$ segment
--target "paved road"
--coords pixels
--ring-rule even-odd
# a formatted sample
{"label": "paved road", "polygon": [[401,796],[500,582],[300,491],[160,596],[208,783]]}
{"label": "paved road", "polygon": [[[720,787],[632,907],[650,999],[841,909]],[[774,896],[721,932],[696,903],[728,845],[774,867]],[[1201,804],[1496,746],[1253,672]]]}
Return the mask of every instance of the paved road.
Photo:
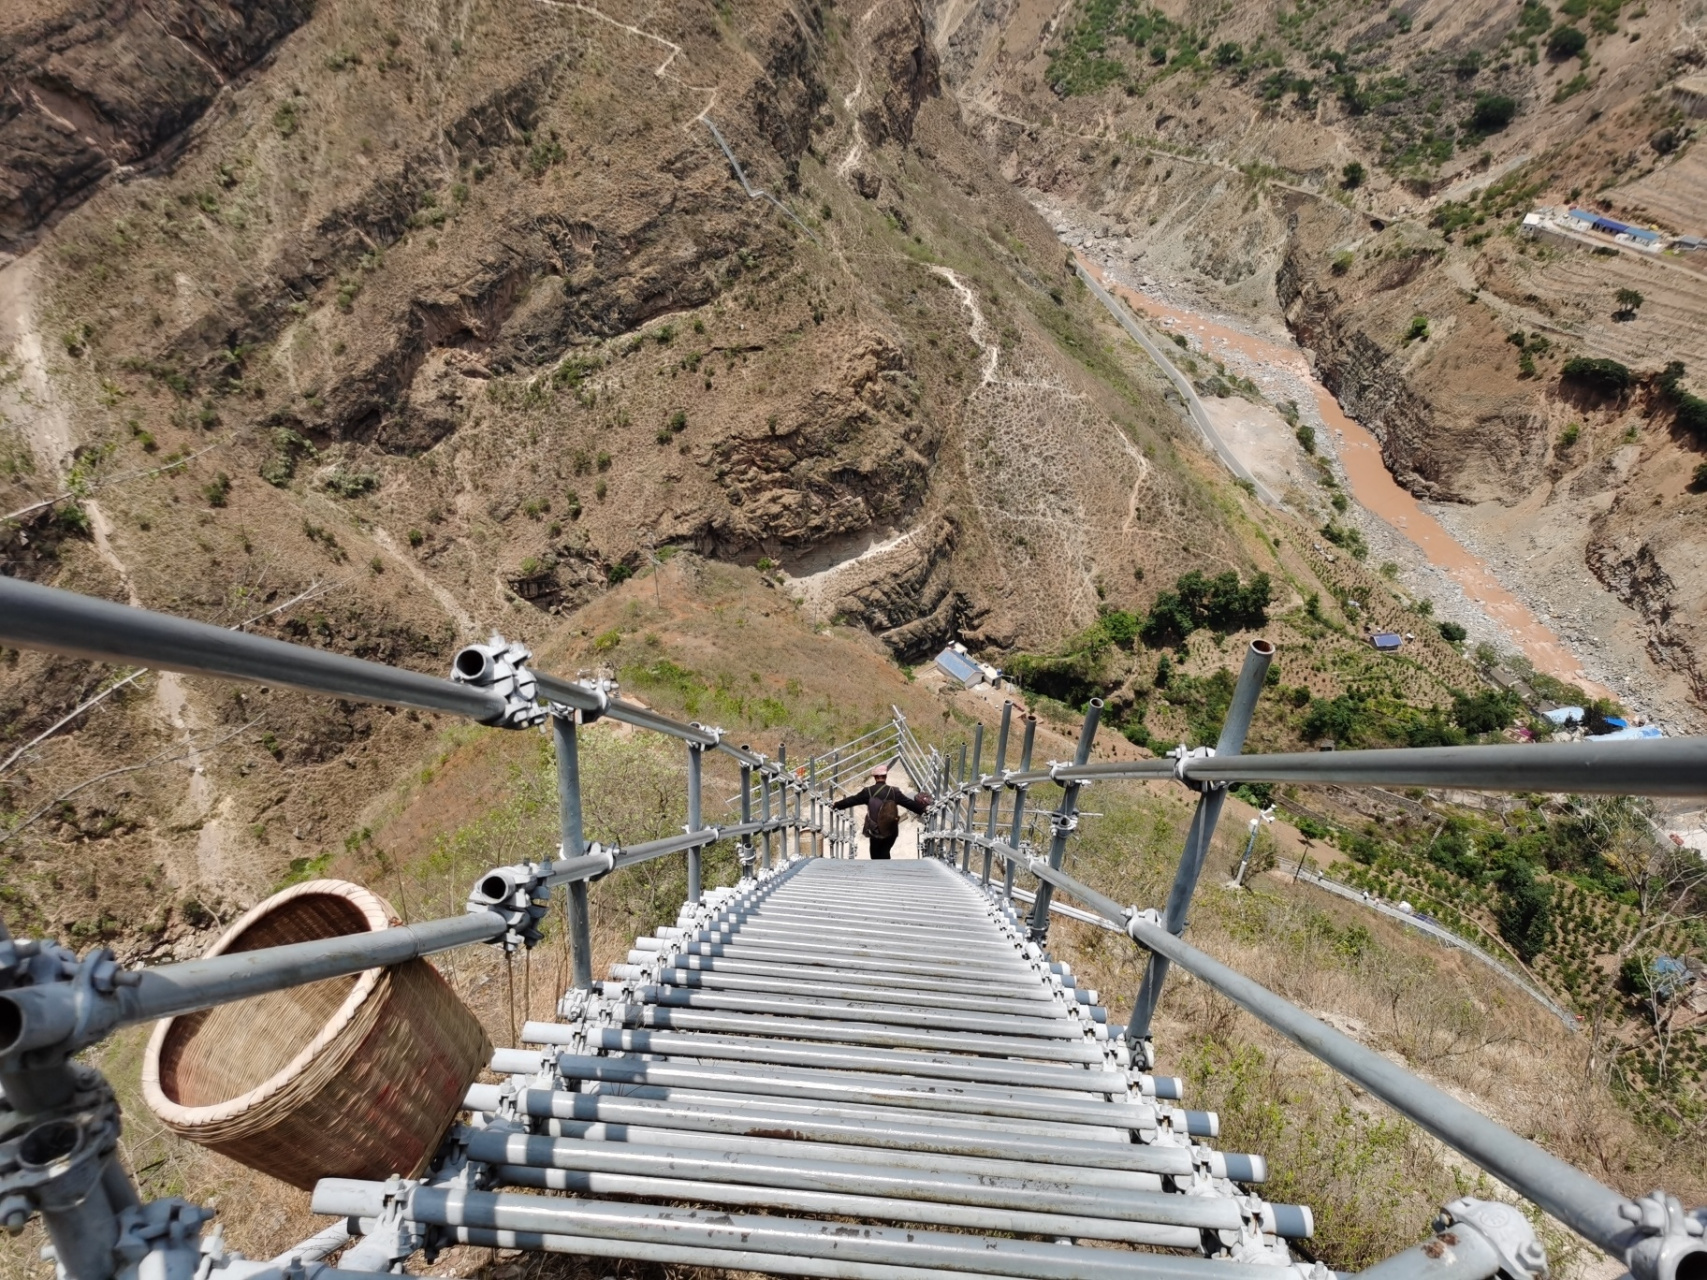
{"label": "paved road", "polygon": [[1076,271],[1091,291],[1123,328],[1146,352],[1176,387],[1187,405],[1189,413],[1210,446],[1235,477],[1251,484],[1262,502],[1279,508],[1282,503],[1237,457],[1215,429],[1198,394],[1188,378],[1176,368],[1163,352],[1149,337],[1126,308],[1102,286],[1081,261],[1076,261]]}

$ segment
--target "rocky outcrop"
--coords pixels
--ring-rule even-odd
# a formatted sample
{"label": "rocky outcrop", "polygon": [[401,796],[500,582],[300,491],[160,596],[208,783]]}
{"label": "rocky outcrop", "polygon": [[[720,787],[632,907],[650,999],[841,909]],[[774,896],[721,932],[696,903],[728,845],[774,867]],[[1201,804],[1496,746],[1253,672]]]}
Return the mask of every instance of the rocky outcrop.
{"label": "rocky outcrop", "polygon": [[912,141],[914,122],[924,101],[941,93],[938,57],[927,35],[924,14],[912,3],[889,3],[873,19],[881,24],[870,39],[871,73],[879,82],[871,96],[871,105],[860,113],[860,124],[868,144],[879,145],[892,139],[905,143]]}
{"label": "rocky outcrop", "polygon": [[[1276,274],[1276,294],[1295,339],[1314,354],[1317,374],[1348,414],[1368,428],[1381,444],[1384,462],[1397,481],[1418,496],[1444,502],[1514,501],[1544,479],[1551,439],[1530,389],[1511,380],[1511,364],[1500,360],[1505,332],[1495,314],[1466,300],[1434,267],[1437,255],[1426,250],[1394,249],[1390,256],[1359,263],[1346,277],[1329,274],[1327,249],[1344,230],[1343,214],[1314,210],[1306,217],[1292,216],[1286,250]],[[1432,336],[1409,342],[1400,337],[1415,314],[1431,319]]]}
{"label": "rocky outcrop", "polygon": [[1397,480],[1419,496],[1450,499],[1455,495],[1428,447],[1434,418],[1432,406],[1408,380],[1399,362],[1360,328],[1332,289],[1321,287],[1312,279],[1306,264],[1307,252],[1296,238],[1291,240],[1276,276],[1276,295],[1298,344],[1315,352],[1317,374],[1350,416],[1368,428],[1381,444],[1384,461]]}
{"label": "rocky outcrop", "polygon": [[186,132],[230,80],[258,62],[312,13],[313,0],[170,0],[146,6],[126,0],[82,0],[33,22],[20,17],[0,19],[0,250],[15,253],[30,245],[44,223],[85,197],[100,179],[121,169],[169,160],[181,146]]}
{"label": "rocky outcrop", "polygon": [[[1707,539],[1687,516],[1677,516],[1645,537],[1632,530],[1613,532],[1614,526],[1623,525],[1624,504],[1619,504],[1600,525],[1588,544],[1585,562],[1601,583],[1642,616],[1648,625],[1647,650],[1655,662],[1687,677],[1696,700],[1707,703],[1707,671],[1702,662],[1703,638],[1699,608],[1701,566],[1707,562]],[[1682,577],[1687,586],[1680,601],[1677,577]]]}
{"label": "rocky outcrop", "polygon": [[888,554],[862,563],[856,581],[841,584],[841,594],[834,604],[838,616],[874,631],[901,661],[921,658],[960,636],[982,616],[956,582],[952,558],[960,532],[954,518],[944,514],[930,521]]}

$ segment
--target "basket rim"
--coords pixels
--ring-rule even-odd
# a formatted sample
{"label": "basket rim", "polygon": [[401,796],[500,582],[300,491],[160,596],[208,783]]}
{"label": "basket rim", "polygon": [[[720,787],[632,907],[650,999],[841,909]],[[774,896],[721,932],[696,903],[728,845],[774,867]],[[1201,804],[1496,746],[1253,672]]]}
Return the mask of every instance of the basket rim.
{"label": "basket rim", "polygon": [[[142,1066],[141,1083],[146,1104],[162,1120],[173,1126],[197,1127],[231,1120],[248,1112],[303,1073],[310,1062],[327,1050],[350,1024],[365,1001],[372,997],[386,970],[378,967],[363,971],[343,1002],[311,1041],[276,1073],[245,1093],[213,1105],[191,1107],[178,1102],[165,1094],[160,1077],[161,1055],[177,1017],[157,1020],[146,1048]],[[358,907],[372,932],[398,924],[387,901],[364,887],[345,881],[323,879],[304,882],[272,895],[245,912],[204,952],[203,959],[222,954],[247,930],[284,903],[306,896],[341,897]]]}

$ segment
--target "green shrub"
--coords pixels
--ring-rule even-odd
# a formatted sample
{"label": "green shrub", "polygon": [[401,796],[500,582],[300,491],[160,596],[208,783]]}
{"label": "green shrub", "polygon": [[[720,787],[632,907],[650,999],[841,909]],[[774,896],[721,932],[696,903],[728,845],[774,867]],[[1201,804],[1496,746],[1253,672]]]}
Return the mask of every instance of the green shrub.
{"label": "green shrub", "polygon": [[226,507],[231,488],[231,478],[225,472],[219,472],[212,481],[203,487],[202,493],[209,506],[219,508]]}
{"label": "green shrub", "polygon": [[296,99],[290,98],[280,103],[272,118],[272,124],[281,137],[290,138],[301,127],[301,107]]}
{"label": "green shrub", "polygon": [[1495,919],[1501,935],[1523,961],[1528,964],[1545,948],[1551,931],[1551,893],[1549,887],[1538,881],[1530,864],[1522,859],[1509,864],[1501,877],[1502,898],[1495,910]]}
{"label": "green shrub", "polygon": [[1553,29],[1547,40],[1547,49],[1550,56],[1560,60],[1578,56],[1586,48],[1588,41],[1587,34],[1578,28],[1565,24],[1560,24]]}
{"label": "green shrub", "polygon": [[1248,584],[1242,585],[1237,571],[1230,570],[1210,579],[1195,569],[1178,578],[1174,591],[1160,592],[1139,632],[1146,644],[1156,647],[1180,644],[1194,630],[1205,627],[1221,633],[1263,626],[1267,621],[1267,609],[1272,597],[1272,582],[1266,573],[1257,573]]}
{"label": "green shrub", "polygon": [[1352,190],[1361,186],[1366,176],[1366,170],[1360,162],[1353,160],[1344,165],[1341,172],[1342,176],[1341,185],[1345,190]]}
{"label": "green shrub", "polygon": [[1404,335],[1404,341],[1427,340],[1430,330],[1429,318],[1421,314],[1413,316]]}
{"label": "green shrub", "polygon": [[85,509],[74,500],[59,507],[54,515],[54,522],[61,531],[71,535],[86,536],[90,533],[91,525],[89,517]]}
{"label": "green shrub", "polygon": [[1360,530],[1350,526],[1341,526],[1332,520],[1319,529],[1323,537],[1329,542],[1346,550],[1356,559],[1361,561],[1368,556],[1367,542]]}
{"label": "green shrub", "polygon": [[629,579],[632,575],[632,570],[629,566],[621,564],[612,564],[607,570],[607,581],[610,586],[615,586]]}
{"label": "green shrub", "polygon": [[1516,714],[1521,704],[1513,694],[1497,690],[1489,689],[1473,695],[1458,692],[1453,695],[1453,721],[1467,733],[1479,734],[1497,731],[1506,727]]}
{"label": "green shrub", "polygon": [[1567,450],[1573,447],[1580,437],[1581,425],[1574,422],[1567,425],[1560,437],[1560,447]]}
{"label": "green shrub", "polygon": [[325,479],[323,486],[327,492],[346,499],[359,497],[378,489],[380,482],[376,473],[363,471],[352,472],[339,469]]}
{"label": "green shrub", "polygon": [[273,430],[270,453],[258,468],[260,477],[274,487],[284,488],[294,477],[298,461],[303,457],[314,458],[317,452],[309,441],[290,428],[280,427]]}
{"label": "green shrub", "polygon": [[1509,125],[1517,113],[1516,100],[1506,95],[1482,94],[1477,97],[1467,124],[1470,129],[1478,133],[1498,132]]}
{"label": "green shrub", "polygon": [[[1707,400],[1690,392],[1682,383],[1686,367],[1680,362],[1674,361],[1667,364],[1659,379],[1660,388],[1675,410],[1676,423],[1694,436],[1698,444],[1707,444]],[[1695,479],[1700,483],[1699,468]]]}
{"label": "green shrub", "polygon": [[1451,643],[1462,643],[1467,637],[1467,631],[1463,626],[1455,622],[1443,620],[1437,623],[1437,628],[1442,638]]}
{"label": "green shrub", "polygon": [[1347,274],[1355,262],[1355,254],[1350,250],[1344,250],[1335,254],[1331,262],[1331,270],[1334,275],[1341,276]]}
{"label": "green shrub", "polygon": [[1337,745],[1353,745],[1367,737],[1372,730],[1370,711],[1365,698],[1361,693],[1354,691],[1331,698],[1312,698],[1301,727],[1303,735],[1308,740],[1332,739]]}
{"label": "green shrub", "polygon": [[1300,424],[1296,429],[1294,434],[1300,446],[1307,454],[1314,455],[1316,451],[1316,434],[1313,427],[1307,424]]}
{"label": "green shrub", "polygon": [[535,177],[541,176],[551,167],[563,161],[566,157],[565,150],[555,137],[534,142],[529,150],[526,163],[529,170]]}
{"label": "green shrub", "polygon": [[1631,370],[1617,361],[1608,358],[1580,357],[1568,359],[1561,368],[1561,378],[1599,394],[1609,396],[1622,396],[1634,385],[1635,379]]}

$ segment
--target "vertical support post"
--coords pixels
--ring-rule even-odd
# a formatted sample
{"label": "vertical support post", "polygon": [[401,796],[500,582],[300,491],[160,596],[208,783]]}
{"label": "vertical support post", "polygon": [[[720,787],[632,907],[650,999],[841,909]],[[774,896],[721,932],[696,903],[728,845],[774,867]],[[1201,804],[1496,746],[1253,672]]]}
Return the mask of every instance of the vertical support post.
{"label": "vertical support post", "polygon": [[1249,864],[1261,823],[1261,818],[1252,818],[1249,824],[1249,836],[1233,882],[1235,888],[1240,888]]}
{"label": "vertical support post", "polygon": [[984,726],[980,720],[974,727],[971,773],[972,788],[967,794],[967,810],[964,825],[968,835],[963,844],[962,871],[969,870],[972,845],[970,835],[975,826],[981,776],[981,770]]}
{"label": "vertical support post", "polygon": [[[573,858],[585,853],[575,711],[551,716],[556,760],[563,858]],[[588,885],[585,880],[575,880],[566,887],[572,987],[578,990],[591,990],[592,978]]]}
{"label": "vertical support post", "polygon": [[[1225,788],[1206,786],[1201,792],[1164,913],[1163,927],[1178,937],[1187,925],[1190,904],[1225,800]],[[1215,750],[1218,757],[1240,755],[1274,652],[1273,644],[1259,638],[1250,644]],[[1151,1023],[1170,964],[1164,957],[1151,953],[1126,1034],[1130,1044],[1149,1040]]]}
{"label": "vertical support post", "polygon": [[[770,782],[769,770],[761,768],[760,775],[761,820],[768,824],[772,820]],[[768,870],[773,864],[772,832],[768,826],[763,833],[764,849],[764,868]]]}
{"label": "vertical support post", "polygon": [[[1000,780],[1005,772],[1005,763],[1013,705],[1011,700],[1004,700],[999,728],[993,777]],[[989,793],[989,807],[985,834],[987,840],[994,840],[1000,805],[1001,791],[999,787]],[[993,852],[986,843],[980,884],[987,888],[991,879]]]}
{"label": "vertical support post", "polygon": [[811,824],[814,828],[812,835],[814,857],[824,857],[824,838],[820,816],[820,803],[817,786],[816,757],[808,760],[808,785],[811,798]]}
{"label": "vertical support post", "polygon": [[[1027,787],[1016,785],[1009,845],[1017,851],[1021,845]],[[1030,769],[1032,759],[1037,721],[1035,715],[1029,714],[1025,717],[1020,759],[1018,769],[1022,773]],[[1009,902],[1013,902],[1014,863],[1010,858],[1006,863],[1004,873],[1004,897]]]}
{"label": "vertical support post", "polygon": [[[702,826],[702,776],[703,746],[691,742],[687,744],[688,764],[687,793],[687,826],[690,833],[699,831]],[[702,897],[701,849],[696,846],[687,850],[687,901],[698,904]]]}
{"label": "vertical support post", "polygon": [[[780,743],[778,749],[777,761],[780,768],[778,778],[778,815],[784,825],[779,833],[782,857],[785,862],[789,859],[789,784],[787,766],[786,743]],[[796,854],[798,854],[798,834],[796,830]]]}
{"label": "vertical support post", "polygon": [[[968,745],[963,739],[960,748],[953,812],[953,830],[962,832],[965,828],[965,802],[964,787],[967,775],[968,753]],[[957,836],[949,846],[951,864],[963,858],[964,840]]]}
{"label": "vertical support post", "polygon": [[[1051,869],[1059,869],[1062,864],[1068,839],[1076,824],[1076,806],[1083,783],[1069,780],[1065,785],[1060,807],[1052,816],[1053,835],[1048,860]],[[1074,765],[1087,764],[1103,705],[1102,699],[1092,698],[1088,705],[1074,759]],[[1037,887],[1030,930],[1031,938],[1040,942],[1046,938],[1048,930],[1048,911],[1054,887],[1047,882],[1040,882]]]}
{"label": "vertical support post", "polygon": [[794,816],[795,820],[795,854],[797,858],[807,856],[804,852],[802,843],[803,835],[803,820],[804,788],[797,785],[794,792],[795,804]]}
{"label": "vertical support post", "polygon": [[[740,820],[743,825],[752,822],[752,793],[751,766],[744,763],[740,765]],[[749,834],[743,837],[737,854],[743,877],[751,873],[753,865],[753,837]],[[744,752],[750,749],[744,743],[741,748]]]}
{"label": "vertical support post", "polygon": [[[953,830],[958,801],[955,797],[945,804],[941,817],[940,837],[937,842],[938,856],[946,862],[953,864],[955,853],[954,846],[949,833]],[[952,759],[945,755],[942,764],[942,782],[939,794],[953,797],[955,784]]]}

